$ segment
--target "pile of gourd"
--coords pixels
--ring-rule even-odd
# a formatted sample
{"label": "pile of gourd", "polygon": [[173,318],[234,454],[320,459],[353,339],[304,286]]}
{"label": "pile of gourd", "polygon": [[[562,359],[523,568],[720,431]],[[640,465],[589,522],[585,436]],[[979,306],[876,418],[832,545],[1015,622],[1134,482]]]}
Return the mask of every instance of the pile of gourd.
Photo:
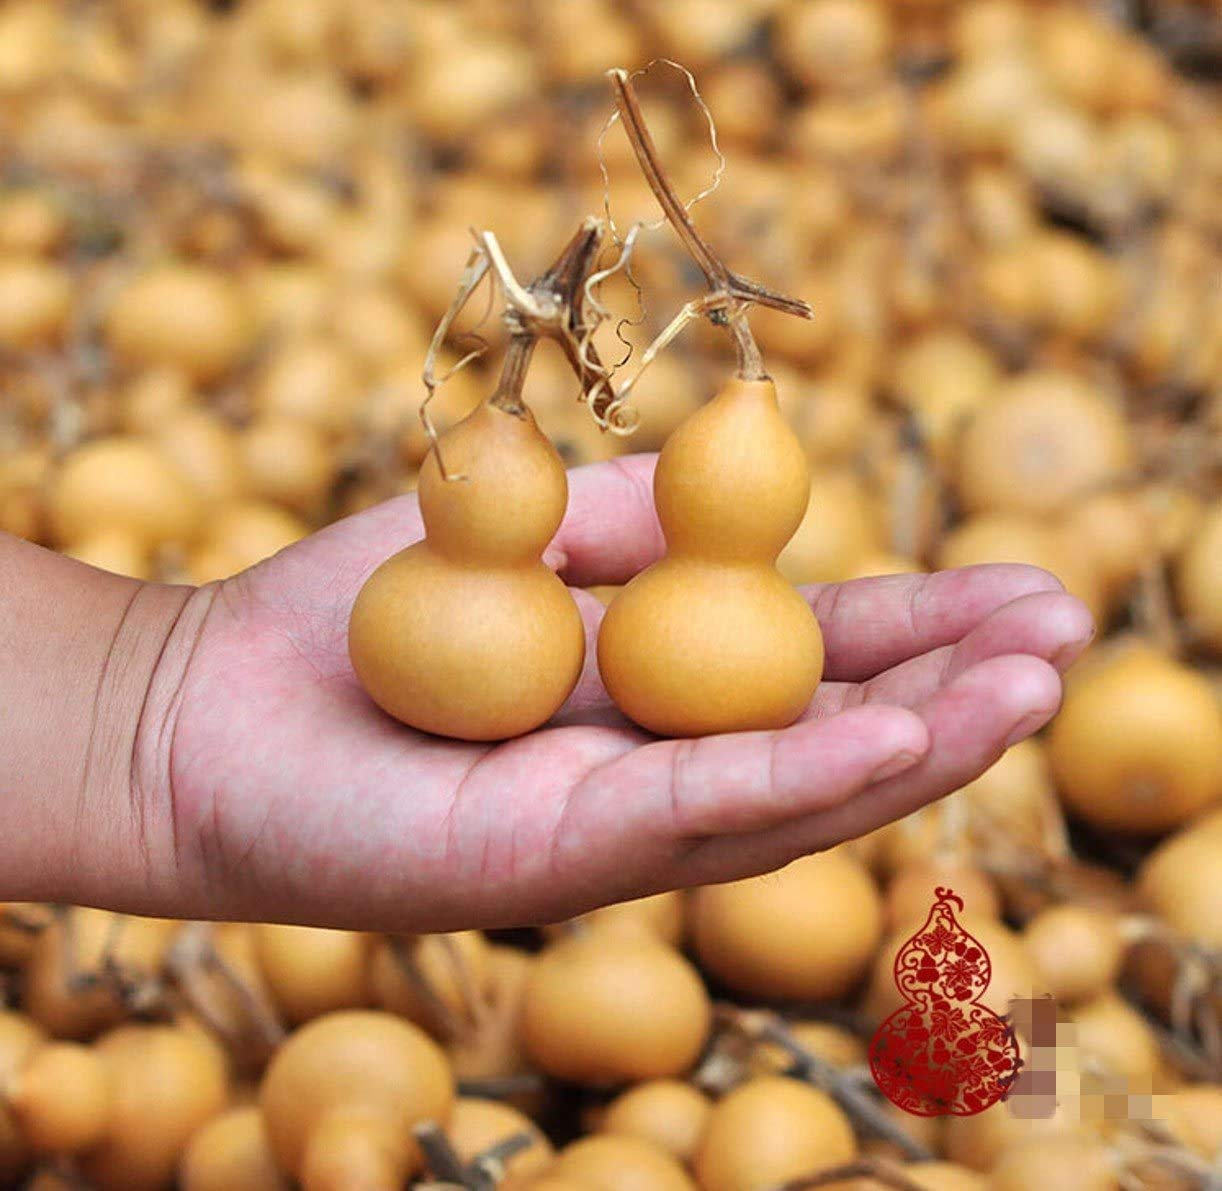
{"label": "pile of gourd", "polygon": [[[0,1183],[39,1188],[400,1188],[413,1178],[483,1188],[746,1191],[839,1169],[839,1188],[1203,1188],[1222,1145],[1222,287],[1222,122],[1215,83],[1221,14],[1217,3],[1156,0],[1131,27],[1100,6],[1051,0],[533,0],[110,0],[9,0],[0,7],[0,528],[127,575],[203,583],[236,573],[335,519],[415,486],[431,444],[418,417],[425,353],[471,252],[470,227],[494,229],[520,278],[540,273],[585,214],[609,208],[621,230],[658,212],[622,131],[611,127],[604,70],[671,57],[693,70],[727,163],[719,185],[691,214],[730,263],[815,307],[813,323],[761,308],[750,320],[811,475],[810,506],[778,563],[793,584],[1003,560],[1047,566],[1088,603],[1104,631],[1071,674],[1064,709],[1044,738],[1017,745],[978,781],[909,819],[766,878],[652,898],[542,931],[398,938],[270,925],[183,923],[11,904],[0,923]],[[892,959],[946,884],[966,898],[964,923],[993,959],[987,1004],[1052,993],[1067,1027],[1055,1115],[1023,1122],[1004,1105],[951,1122],[911,1117],[872,1099],[863,1067],[869,1034],[897,1005]],[[727,374],[725,337],[694,326],[653,362],[631,394],[640,425],[627,437],[599,429],[560,353],[540,345],[521,396],[569,466],[660,447]],[[704,118],[679,75],[659,70],[638,82],[656,147],[685,197],[705,189],[716,167]],[[645,234],[634,275],[647,299],[642,321],[625,332],[640,350],[690,294],[689,264],[665,230]],[[431,407],[444,432],[492,392],[494,350],[451,377]],[[633,318],[638,295],[619,277],[607,300]],[[442,353],[439,370],[466,352],[461,334]],[[599,347],[616,356],[613,319]]]}

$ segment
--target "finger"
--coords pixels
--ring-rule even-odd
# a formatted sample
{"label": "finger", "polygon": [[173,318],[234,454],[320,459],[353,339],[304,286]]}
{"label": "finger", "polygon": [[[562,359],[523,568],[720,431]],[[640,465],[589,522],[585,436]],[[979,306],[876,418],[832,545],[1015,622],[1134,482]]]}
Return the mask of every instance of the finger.
{"label": "finger", "polygon": [[803,718],[825,717],[862,704],[883,703],[914,707],[929,698],[941,687],[978,663],[997,656],[1025,654],[1042,659],[1062,673],[1084,650],[1094,635],[1093,621],[1084,604],[1069,594],[1047,592],[1027,595],[1001,607],[953,646],[945,646],[901,664],[862,684],[822,683]]}
{"label": "finger", "polygon": [[653,502],[652,479],[657,457],[654,453],[620,457],[609,461],[578,468],[569,473],[569,501],[564,520],[543,558],[571,587],[623,583],[665,554],[665,544]]}
{"label": "finger", "polygon": [[751,836],[711,839],[685,849],[678,841],[676,857],[684,884],[719,882],[773,870],[801,856],[867,833],[967,784],[995,762],[1006,748],[1036,731],[1052,718],[1060,704],[1061,682],[1056,670],[1046,662],[1030,656],[1006,656],[986,660],[965,671],[918,710],[930,734],[930,747],[922,759],[905,773],[872,784],[854,798]]}
{"label": "finger", "polygon": [[881,776],[915,764],[930,744],[922,718],[900,707],[858,708],[827,720],[813,721],[780,731],[740,733],[685,740],[662,740],[647,744],[614,761],[575,794],[571,816],[608,815],[620,819],[621,828],[684,838],[757,831],[812,811],[836,805]]}
{"label": "finger", "polygon": [[882,576],[805,589],[823,631],[826,654],[825,675],[829,680],[861,682],[910,658],[959,641],[998,608],[1027,594],[1065,591],[1054,575],[1037,567],[1015,564],[989,564],[919,575]]}

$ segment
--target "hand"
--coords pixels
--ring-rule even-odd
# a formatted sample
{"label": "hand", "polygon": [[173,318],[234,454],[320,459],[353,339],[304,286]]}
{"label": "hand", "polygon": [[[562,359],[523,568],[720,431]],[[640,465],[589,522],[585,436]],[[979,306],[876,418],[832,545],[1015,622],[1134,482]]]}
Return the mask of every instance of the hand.
{"label": "hand", "polygon": [[[593,645],[602,606],[585,591],[575,590],[589,633],[585,674],[555,725],[500,745],[475,745],[426,736],[388,718],[366,697],[350,666],[345,639],[350,609],[362,582],[386,557],[423,536],[416,499],[407,495],[333,525],[233,579],[197,591],[163,654],[135,749],[135,782],[149,875],[146,911],[185,917],[251,918],[400,931],[431,931],[552,921],[618,899],[760,873],[878,827],[962,786],[1056,713],[1061,695],[1060,672],[1083,650],[1093,632],[1088,611],[1049,574],[1026,566],[998,565],[935,574],[868,579],[807,590],[826,639],[826,677],[804,719],[787,730],[661,741],[629,724],[610,704],[597,676]],[[639,456],[572,472],[569,512],[546,559],[574,587],[623,582],[663,553],[650,490],[654,456]]]}

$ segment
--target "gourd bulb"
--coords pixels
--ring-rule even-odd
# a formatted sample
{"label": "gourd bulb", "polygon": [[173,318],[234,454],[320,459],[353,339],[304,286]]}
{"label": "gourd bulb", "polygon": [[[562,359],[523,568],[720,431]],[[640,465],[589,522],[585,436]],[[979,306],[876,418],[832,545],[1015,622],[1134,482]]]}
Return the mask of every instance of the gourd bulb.
{"label": "gourd bulb", "polygon": [[585,657],[584,627],[575,603],[560,579],[540,559],[564,515],[568,482],[560,458],[527,409],[515,414],[486,401],[440,439],[439,448],[453,480],[443,478],[436,449],[424,460],[418,490],[426,538],[383,563],[361,589],[350,617],[349,648],[354,668],[367,692],[387,713],[420,730],[467,740],[499,740],[532,731],[556,713],[575,686]]}
{"label": "gourd bulb", "polygon": [[286,343],[271,357],[254,381],[252,399],[256,412],[263,416],[301,419],[332,438],[340,437],[351,427],[361,408],[363,390],[359,374],[348,352],[339,345],[319,336],[301,336]]}
{"label": "gourd bulb", "polygon": [[989,1185],[985,1177],[958,1164],[944,1161],[930,1161],[904,1167],[904,1175],[922,1191],[989,1191]]}
{"label": "gourd bulb", "polygon": [[180,472],[192,487],[200,501],[209,508],[238,497],[243,487],[242,465],[239,453],[238,436],[234,429],[218,415],[207,409],[186,409],[169,415],[157,425],[152,437],[167,461]]}
{"label": "gourd bulb", "polygon": [[148,549],[140,539],[127,530],[103,528],[78,542],[68,543],[62,547],[62,553],[77,560],[110,572],[138,579],[147,580],[153,578],[151,562]]}
{"label": "gourd bulb", "polygon": [[254,496],[275,502],[307,515],[322,511],[336,478],[339,461],[322,431],[303,419],[270,414],[254,421],[242,431],[239,448],[242,468],[247,485]]}
{"label": "gourd bulb", "polygon": [[116,398],[120,423],[125,431],[132,434],[151,434],[176,415],[192,408],[195,399],[190,380],[182,372],[169,368],[156,368],[135,375],[117,391]]}
{"label": "gourd bulb", "polygon": [[810,488],[803,448],[780,414],[772,381],[734,379],[673,433],[662,451],[654,477],[654,500],[668,547],[667,557],[634,577],[611,602],[597,637],[599,670],[612,699],[629,718],[660,736],[682,736],[783,727],[793,722],[808,705],[822,672],[823,650],[820,629],[805,599],[776,571],[776,558],[799,525]]}
{"label": "gourd bulb", "polygon": [[715,1105],[695,1157],[694,1168],[701,1187],[708,1191],[764,1191],[802,1176],[809,1176],[854,1159],[858,1148],[850,1122],[827,1093],[793,1079],[777,1076],[760,1076],[738,1085]]}
{"label": "gourd bulb", "polygon": [[[638,1137],[610,1134],[597,1134],[576,1140],[562,1150],[540,1183],[533,1184],[534,1188],[545,1187],[550,1191],[576,1191],[581,1188],[591,1191],[696,1191],[696,1185],[677,1160],[657,1145]],[[553,1180],[561,1180],[554,1187]]]}
{"label": "gourd bulb", "polygon": [[1115,597],[1137,578],[1156,552],[1154,517],[1137,494],[1122,490],[1108,490],[1084,495],[1070,506],[1061,525],[1061,535],[1069,552],[1090,558],[1108,595]]}
{"label": "gourd bulb", "polygon": [[[391,1169],[398,1179],[385,1188],[398,1188],[419,1162],[418,1148],[411,1136],[411,1126],[426,1120],[446,1123],[454,1096],[453,1079],[440,1048],[417,1027],[384,1012],[353,1010],[328,1014],[303,1025],[279,1047],[264,1076],[258,1097],[272,1149],[281,1168],[303,1179],[306,1191],[353,1185],[330,1180],[338,1171],[364,1169],[367,1163]],[[310,1165],[321,1172],[314,1181],[306,1177]],[[371,1183],[380,1191],[384,1184]]]}
{"label": "gourd bulb", "polygon": [[265,502],[243,499],[223,506],[209,518],[206,537],[188,559],[188,572],[193,582],[204,583],[226,578],[260,562],[306,536],[309,530],[305,523],[287,511]]}
{"label": "gourd bulb", "polygon": [[823,88],[854,89],[877,79],[887,64],[891,52],[892,30],[887,6],[874,0],[796,0],[780,9],[776,31],[775,50],[788,70],[803,83]]}
{"label": "gourd bulb", "polygon": [[98,439],[76,448],[64,461],[52,479],[49,498],[50,517],[57,539],[64,542],[82,541],[101,527],[127,531],[149,547],[185,541],[196,531],[201,510],[197,496],[186,479],[155,446],[139,439],[118,436]]}
{"label": "gourd bulb", "polygon": [[1074,1008],[1072,1014],[1074,1043],[1083,1069],[1090,1067],[1112,1077],[1122,1077],[1128,1084],[1132,1094],[1150,1093],[1162,1067],[1161,1055],[1157,1039],[1141,1014],[1115,992],[1110,989]]}
{"label": "gourd bulb", "polygon": [[38,256],[52,252],[60,246],[67,231],[67,215],[52,193],[33,189],[13,189],[0,196],[0,252],[19,255]]}
{"label": "gourd bulb", "polygon": [[224,273],[201,266],[170,264],[154,267],[131,281],[119,294],[107,315],[105,330],[108,347],[127,363],[136,367],[165,366],[176,368],[198,382],[215,382],[237,364],[250,342],[251,322],[241,291]]}
{"label": "gourd bulb", "polygon": [[1177,562],[1175,572],[1175,591],[1192,637],[1215,655],[1222,656],[1222,499],[1209,507]]}
{"label": "gourd bulb", "polygon": [[126,1011],[113,982],[97,979],[86,981],[83,989],[72,980],[72,974],[99,976],[105,963],[110,963],[128,979],[150,978],[159,972],[179,924],[170,920],[120,915],[89,907],[74,907],[66,912],[72,917],[66,934],[64,922],[54,921],[39,933],[25,971],[22,992],[22,1007],[48,1032],[60,1038],[83,1039],[122,1020]]}
{"label": "gourd bulb", "polygon": [[966,912],[983,917],[997,918],[1001,912],[1000,898],[995,884],[984,870],[951,854],[935,855],[927,859],[919,859],[906,864],[896,873],[886,890],[886,919],[889,926],[895,928],[916,920],[926,913],[935,900],[937,887],[951,888],[962,900]]}
{"label": "gourd bulb", "polygon": [[56,1042],[41,1048],[9,1084],[7,1090],[9,1106],[26,1141],[37,1154],[73,1154],[100,1141],[109,1126],[113,1093],[107,1070],[90,1048],[71,1042]]}
{"label": "gourd bulb", "polygon": [[1031,1191],[1034,1187],[1046,1191],[1119,1191],[1121,1184],[1108,1148],[1099,1140],[1067,1136],[1058,1136],[1026,1140],[1006,1149],[990,1173],[988,1186],[993,1191]]}
{"label": "gourd bulb", "polygon": [[1145,858],[1137,873],[1137,891],[1143,905],[1182,938],[1204,949],[1222,948],[1222,902],[1218,897],[1217,869],[1222,848],[1222,826],[1206,822],[1205,826],[1194,825],[1163,842]]}
{"label": "gourd bulb", "polygon": [[1068,810],[1096,828],[1136,835],[1163,832],[1185,824],[1222,794],[1222,713],[1207,678],[1144,645],[1134,644],[1071,680],[1048,739],[1048,754],[1056,784]]}
{"label": "gourd bulb", "polygon": [[261,1114],[256,1104],[231,1109],[214,1118],[193,1136],[183,1155],[179,1170],[180,1191],[290,1191],[289,1179],[278,1169],[268,1141]]}
{"label": "gourd bulb", "polygon": [[105,1191],[159,1191],[170,1184],[183,1149],[197,1130],[223,1108],[229,1095],[224,1057],[215,1041],[196,1032],[171,1026],[135,1024],[118,1027],[98,1040],[93,1049],[107,1074],[112,1093],[108,1126],[100,1141],[79,1156],[80,1168],[90,1185]]}
{"label": "gourd bulb", "polygon": [[955,568],[998,562],[1021,563],[1042,568],[1056,576],[1069,592],[1083,601],[1097,621],[1105,616],[1106,606],[1101,579],[1092,560],[1071,553],[1054,525],[1025,514],[990,512],[976,515],[961,523],[943,538],[936,560],[940,568]]}
{"label": "gourd bulb", "polygon": [[865,971],[883,930],[882,907],[877,887],[865,867],[845,852],[835,850],[798,859],[778,872],[740,881],[697,888],[691,895],[690,930],[695,952],[706,971],[739,993],[767,1000],[824,1000],[837,998],[850,990]]}
{"label": "gourd bulb", "polygon": [[[8,1087],[38,1048],[46,1042],[43,1033],[29,1017],[16,1011],[0,1009],[0,1088]],[[27,1168],[31,1158],[31,1152],[8,1105],[0,1097],[0,1179],[9,1184],[17,1184]]]}
{"label": "gourd bulb", "polygon": [[1009,383],[996,398],[979,410],[967,428],[959,450],[956,482],[959,496],[969,511],[1047,515],[1064,509],[1086,491],[1117,480],[1132,463],[1133,448],[1123,414],[1094,389],[1070,375],[1037,371]]}
{"label": "gourd bulb", "polygon": [[673,946],[679,946],[684,930],[685,899],[682,891],[669,891],[659,894],[602,907],[579,917],[574,923],[580,928],[619,931],[644,932]]}
{"label": "gourd bulb", "polygon": [[505,1164],[506,1182],[520,1187],[522,1177],[540,1173],[551,1164],[554,1154],[551,1144],[530,1118],[514,1107],[497,1101],[472,1097],[459,1097],[454,1102],[446,1133],[460,1159],[468,1164],[490,1147],[518,1133],[526,1133],[530,1139],[530,1145],[514,1154]]}
{"label": "gourd bulb", "polygon": [[619,1095],[607,1108],[598,1125],[600,1132],[640,1137],[657,1145],[685,1164],[691,1161],[707,1126],[713,1105],[705,1095],[691,1084],[672,1079],[659,1079],[639,1083]]}
{"label": "gourd bulb", "polygon": [[36,259],[0,259],[0,350],[24,351],[50,347],[63,337],[72,311],[73,288],[68,274],[61,267]]}
{"label": "gourd bulb", "polygon": [[876,508],[864,483],[847,467],[812,472],[807,507],[795,532],[778,557],[777,568],[791,583],[802,584],[844,581],[855,572],[866,557],[882,549],[882,534]]}
{"label": "gourd bulb", "polygon": [[[865,1043],[848,1030],[830,1023],[818,1021],[796,1021],[787,1023],[786,1028],[792,1040],[814,1056],[840,1068],[861,1066],[867,1063],[868,1055]],[[751,1058],[751,1072],[757,1074],[786,1074],[795,1064],[795,1058],[789,1051],[774,1043],[768,1042],[754,1048]]]}
{"label": "gourd bulb", "polygon": [[1023,933],[1025,944],[1048,992],[1062,1004],[1069,1005],[1096,997],[1109,988],[1120,974],[1125,950],[1124,938],[1115,917],[1093,906],[1068,904],[1049,906],[1027,923]]}
{"label": "gourd bulb", "polygon": [[697,970],[677,951],[644,935],[595,930],[554,941],[534,960],[527,983],[519,1030],[528,1056],[544,1071],[559,1078],[591,1085],[612,1085],[635,1080],[676,1076],[688,1070],[698,1057],[711,1024],[711,1004]]}
{"label": "gourd bulb", "polygon": [[1053,1116],[1027,1119],[1015,1115],[1007,1102],[998,1103],[973,1116],[947,1118],[944,1139],[944,1147],[947,1159],[985,1174],[995,1166],[1002,1154],[1014,1146],[1033,1142],[1041,1145],[1060,1137],[1079,1138],[1099,1134],[1102,1122],[1084,1120],[1080,1101],[1075,1098],[1066,1097],[1058,1100]]}
{"label": "gourd bulb", "polygon": [[253,927],[255,954],[263,982],[286,1023],[296,1025],[331,1011],[362,1006],[369,1000],[368,971],[371,938],[360,932],[276,924],[260,924]]}

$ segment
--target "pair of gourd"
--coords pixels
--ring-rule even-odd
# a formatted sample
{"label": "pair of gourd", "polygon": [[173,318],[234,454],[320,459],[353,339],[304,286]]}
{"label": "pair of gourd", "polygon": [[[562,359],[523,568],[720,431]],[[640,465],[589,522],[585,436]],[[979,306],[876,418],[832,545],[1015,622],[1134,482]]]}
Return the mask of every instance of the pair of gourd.
{"label": "pair of gourd", "polygon": [[[819,627],[807,602],[775,569],[776,558],[799,524],[809,497],[809,470],[801,445],[781,415],[772,381],[734,378],[674,432],[661,452],[654,479],[654,500],[667,545],[666,556],[634,577],[611,601],[597,637],[598,666],[611,699],[632,721],[661,736],[686,736],[785,727],[805,710],[822,674],[823,648]],[[506,739],[537,729],[559,710],[580,678],[586,651],[582,618],[564,583],[541,560],[565,513],[568,483],[562,461],[527,409],[507,410],[489,400],[439,439],[446,468],[464,478],[445,478],[434,449],[421,470],[418,493],[426,537],[379,566],[358,594],[350,620],[350,653],[357,675],[370,696],[392,716],[418,729],[474,742]]]}

